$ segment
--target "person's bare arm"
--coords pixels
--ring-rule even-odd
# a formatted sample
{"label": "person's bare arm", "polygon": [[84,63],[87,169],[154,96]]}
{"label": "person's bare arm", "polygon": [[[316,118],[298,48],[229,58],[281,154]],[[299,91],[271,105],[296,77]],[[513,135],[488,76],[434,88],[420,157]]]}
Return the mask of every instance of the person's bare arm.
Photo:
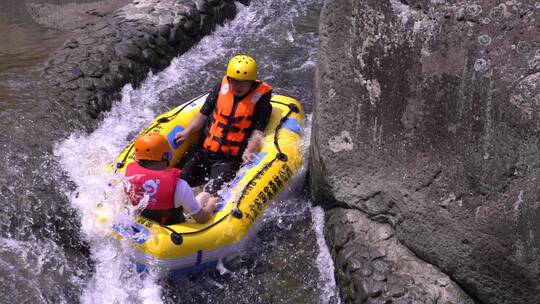
{"label": "person's bare arm", "polygon": [[201,210],[197,213],[192,215],[196,222],[200,223],[204,223],[210,219],[220,200],[220,197],[212,197],[208,192],[203,192],[196,196],[197,201],[202,205]]}
{"label": "person's bare arm", "polygon": [[207,119],[207,116],[200,113],[197,114],[197,115],[184,130],[176,133],[175,136],[175,140],[177,144],[181,144],[183,142],[193,133],[200,130],[204,125]]}
{"label": "person's bare arm", "polygon": [[252,161],[255,159],[256,155],[259,151],[263,143],[263,141],[264,133],[258,130],[254,130],[250,138],[249,138],[247,146],[242,156],[243,161],[246,162]]}

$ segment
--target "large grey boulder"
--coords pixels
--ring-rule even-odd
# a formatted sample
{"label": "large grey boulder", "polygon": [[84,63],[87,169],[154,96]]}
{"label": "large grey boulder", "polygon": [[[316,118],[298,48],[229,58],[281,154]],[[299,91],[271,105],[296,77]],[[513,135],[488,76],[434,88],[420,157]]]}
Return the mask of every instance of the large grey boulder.
{"label": "large grey boulder", "polygon": [[[390,225],[400,243],[407,247],[419,258],[439,268],[481,303],[540,303],[540,195],[538,186],[540,181],[540,48],[540,4],[536,1],[504,1],[380,0],[350,1],[326,0],[321,16],[319,57],[311,143],[311,187],[314,199],[328,208],[345,208],[338,212],[332,211],[326,234],[332,247],[342,231],[349,233],[346,243],[362,241],[351,226],[350,218],[356,218],[359,210],[373,221]],[[364,279],[353,278],[345,262],[335,272],[339,282],[351,282],[358,291]],[[331,248],[335,260],[344,258],[340,252],[346,245]],[[354,299],[354,292],[341,286],[344,299]],[[351,251],[345,259],[359,256],[359,252]]]}

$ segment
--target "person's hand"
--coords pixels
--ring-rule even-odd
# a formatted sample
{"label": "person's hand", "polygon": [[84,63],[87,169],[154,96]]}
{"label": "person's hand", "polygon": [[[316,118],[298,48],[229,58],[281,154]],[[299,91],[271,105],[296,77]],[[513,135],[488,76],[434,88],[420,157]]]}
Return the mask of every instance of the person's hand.
{"label": "person's hand", "polygon": [[256,153],[251,151],[248,149],[246,149],[243,154],[242,157],[243,161],[246,162],[250,162],[254,161],[256,157]]}
{"label": "person's hand", "polygon": [[214,212],[221,200],[221,198],[219,197],[210,197],[206,204],[207,208],[207,209],[210,213]]}
{"label": "person's hand", "polygon": [[257,130],[255,130],[248,141],[247,147],[246,148],[243,153],[242,158],[244,162],[250,162],[254,161],[259,150],[262,145],[263,141],[263,135],[264,135],[261,131]]}
{"label": "person's hand", "polygon": [[179,145],[183,143],[189,137],[189,133],[187,129],[185,129],[179,132],[175,133],[175,138],[174,140],[177,145]]}

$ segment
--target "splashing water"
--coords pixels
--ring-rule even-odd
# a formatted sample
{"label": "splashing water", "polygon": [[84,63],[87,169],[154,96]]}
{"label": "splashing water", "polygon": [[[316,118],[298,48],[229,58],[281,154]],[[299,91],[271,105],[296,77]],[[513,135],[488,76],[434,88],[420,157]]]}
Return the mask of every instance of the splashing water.
{"label": "splashing water", "polygon": [[324,238],[323,228],[324,226],[324,212],[320,206],[311,208],[311,212],[313,220],[313,228],[317,236],[318,253],[317,260],[317,267],[320,273],[321,279],[320,285],[322,302],[325,303],[340,303],[340,301],[336,287],[336,284],[334,276],[334,270],[333,263],[327,263],[332,260],[332,259]]}
{"label": "splashing water", "polygon": [[[300,300],[316,303],[328,303],[336,300],[335,284],[329,272],[320,265],[332,263],[322,237],[323,218],[322,210],[312,208],[302,193],[292,191],[270,206],[264,216],[256,237],[248,246],[241,258],[230,265],[220,265],[220,271],[212,271],[161,281],[153,273],[139,274],[131,261],[132,254],[129,244],[109,238],[110,225],[96,219],[95,212],[98,203],[107,205],[111,211],[109,218],[123,214],[123,197],[119,190],[109,186],[109,181],[120,178],[107,170],[108,165],[113,162],[120,151],[158,114],[201,93],[201,88],[209,89],[215,85],[225,68],[226,60],[238,53],[250,53],[257,59],[261,78],[275,85],[275,92],[301,99],[307,112],[311,107],[317,40],[316,21],[322,1],[281,1],[255,1],[247,8],[239,6],[239,11],[235,20],[217,29],[213,35],[204,38],[188,52],[173,60],[169,67],[156,75],[150,74],[137,90],[128,85],[122,89],[122,99],[116,103],[92,134],[76,133],[56,145],[54,151],[67,175],[76,185],[77,191],[66,193],[81,219],[81,232],[89,243],[94,270],[79,299],[84,303],[175,303],[178,299],[190,303],[219,303],[231,301],[279,302],[286,303]],[[305,155],[309,144],[310,127],[305,130]],[[298,183],[293,189],[302,189],[303,176]],[[309,114],[306,125],[310,125]]]}

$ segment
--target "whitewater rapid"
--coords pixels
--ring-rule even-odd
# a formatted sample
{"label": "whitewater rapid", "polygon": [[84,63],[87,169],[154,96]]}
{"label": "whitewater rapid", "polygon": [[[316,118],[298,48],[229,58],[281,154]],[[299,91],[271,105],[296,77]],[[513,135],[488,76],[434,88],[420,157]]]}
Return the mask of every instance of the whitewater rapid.
{"label": "whitewater rapid", "polygon": [[[313,207],[302,191],[302,183],[286,197],[270,205],[264,216],[260,235],[246,251],[244,259],[251,259],[250,254],[262,256],[250,262],[240,262],[230,268],[225,264],[219,272],[190,278],[198,283],[188,283],[184,277],[172,282],[161,280],[152,273],[144,274],[138,273],[130,259],[132,250],[126,242],[111,239],[108,227],[95,220],[93,213],[97,203],[107,203],[117,212],[121,212],[123,202],[119,191],[110,186],[109,181],[118,178],[107,169],[122,149],[160,113],[204,92],[215,85],[223,72],[227,59],[238,53],[245,52],[257,58],[262,79],[274,84],[276,93],[298,98],[310,111],[312,80],[315,67],[317,41],[316,26],[309,28],[306,18],[320,8],[322,1],[274,1],[270,4],[254,0],[249,7],[238,6],[239,11],[235,20],[216,29],[215,33],[203,39],[186,53],[172,61],[170,66],[158,74],[149,74],[146,80],[136,89],[127,84],[122,91],[122,97],[103,118],[93,133],[76,132],[54,146],[54,152],[67,176],[76,186],[75,190],[66,188],[65,192],[81,223],[81,234],[89,245],[92,270],[88,281],[78,283],[84,285],[80,300],[84,303],[169,303],[193,293],[173,290],[178,282],[205,295],[208,302],[226,300],[227,294],[241,288],[254,290],[242,300],[256,302],[264,298],[263,292],[282,292],[252,286],[254,277],[271,280],[274,275],[280,279],[284,274],[276,274],[288,260],[298,259],[312,263],[306,273],[316,275],[304,278],[305,273],[299,273],[296,280],[312,291],[310,302],[339,303],[333,276],[333,265],[323,237],[324,211],[318,207]],[[258,264],[267,263],[268,256],[273,263],[266,275],[258,276]],[[294,251],[294,242],[301,242],[306,249],[301,255]],[[271,246],[277,246],[284,256],[272,256]],[[309,118],[306,127],[305,155],[309,144]],[[314,240],[306,240],[295,234],[298,230]],[[291,233],[285,246],[282,239],[287,237],[287,233]],[[229,282],[229,276],[240,281],[235,283]]]}

